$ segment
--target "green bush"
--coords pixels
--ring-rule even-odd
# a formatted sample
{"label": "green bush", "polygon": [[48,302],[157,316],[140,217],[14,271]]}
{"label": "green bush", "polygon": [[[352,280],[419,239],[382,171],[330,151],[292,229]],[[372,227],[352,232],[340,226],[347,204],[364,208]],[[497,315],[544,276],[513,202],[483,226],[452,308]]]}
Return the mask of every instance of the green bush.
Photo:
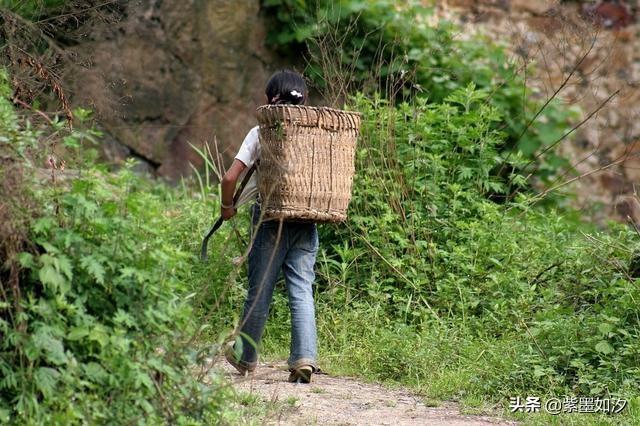
{"label": "green bush", "polygon": [[[431,23],[432,8],[421,1],[407,0],[402,1],[380,0],[369,1],[351,0],[332,1],[316,0],[263,0],[262,5],[266,12],[276,23],[272,25],[268,40],[285,52],[305,50],[308,63],[306,73],[322,93],[332,92],[326,88],[339,82],[336,89],[343,96],[362,90],[369,95],[381,91],[389,98],[407,100],[414,96],[427,98],[431,103],[441,103],[456,90],[465,88],[471,83],[488,94],[485,100],[500,110],[500,120],[492,124],[507,134],[497,148],[501,151],[517,150],[529,158],[558,142],[570,130],[570,123],[576,120],[579,112],[574,108],[568,108],[556,98],[543,108],[541,94],[528,87],[518,63],[511,60],[504,46],[486,38],[476,37],[469,39],[460,36],[460,29],[448,22]],[[551,149],[542,158],[536,161],[537,177],[545,179],[568,164]]]}
{"label": "green bush", "polygon": [[21,299],[7,298],[1,305],[0,334],[3,338],[0,344],[0,393],[4,415],[15,419],[28,418],[40,423],[97,422],[162,421],[189,417],[206,419],[228,395],[215,386],[209,387],[197,382],[190,371],[196,366],[195,350],[186,345],[195,329],[187,294],[188,269],[194,257],[168,242],[166,230],[170,223],[165,211],[166,200],[163,194],[128,171],[123,171],[114,177],[93,172],[72,182],[69,188],[56,193],[45,189],[38,198],[46,207],[33,225],[30,237],[35,250],[18,254],[18,259],[23,271],[20,282]]}
{"label": "green bush", "polygon": [[[487,94],[469,87],[452,93],[443,103],[435,104],[420,100],[395,106],[382,99],[355,98],[351,107],[364,113],[353,196],[346,226],[322,226],[318,261],[318,320],[325,361],[339,371],[363,374],[371,378],[409,383],[438,398],[470,397],[506,401],[513,395],[616,395],[627,398],[637,396],[640,384],[639,357],[636,341],[640,332],[637,281],[627,276],[626,265],[637,242],[637,235],[625,227],[613,224],[606,233],[578,220],[576,212],[534,207],[524,194],[511,204],[499,205],[487,200],[486,193],[504,191],[504,186],[490,172],[501,160],[498,150],[503,137],[491,124],[500,118],[498,111],[485,102]],[[278,299],[274,314],[280,323],[269,327],[270,349],[286,342],[287,306]],[[512,181],[525,185],[524,178],[515,174]]]}
{"label": "green bush", "polygon": [[[8,91],[5,79],[0,81],[0,153],[7,168],[3,167],[2,205],[0,291],[0,422],[35,424],[133,423],[209,423],[218,421],[229,409],[232,393],[215,375],[205,375],[212,383],[205,385],[195,371],[203,365],[204,355],[216,352],[216,345],[208,345],[201,354],[191,342],[199,326],[193,315],[190,299],[193,295],[190,280],[196,257],[174,241],[175,214],[184,204],[184,197],[169,188],[136,175],[127,167],[114,175],[85,164],[81,171],[76,168],[82,163],[68,163],[75,170],[48,169],[42,178],[38,170],[41,132],[20,121],[6,97]],[[61,126],[53,138],[66,134],[61,142],[67,149],[67,159],[73,158],[72,150],[84,146],[83,140],[91,131],[65,131]],[[10,173],[19,173],[22,179],[14,181]]]}

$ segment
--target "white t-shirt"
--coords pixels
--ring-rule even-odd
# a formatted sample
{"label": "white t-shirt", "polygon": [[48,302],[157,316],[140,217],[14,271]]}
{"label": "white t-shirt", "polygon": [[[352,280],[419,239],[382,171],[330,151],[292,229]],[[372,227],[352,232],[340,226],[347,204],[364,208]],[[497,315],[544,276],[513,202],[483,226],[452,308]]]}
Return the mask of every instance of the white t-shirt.
{"label": "white t-shirt", "polygon": [[[260,155],[259,130],[259,126],[255,126],[247,134],[235,158],[243,163],[247,167],[238,179],[241,183],[247,172],[256,162]],[[255,199],[258,192],[256,171],[251,177],[235,206],[238,207],[247,202]]]}

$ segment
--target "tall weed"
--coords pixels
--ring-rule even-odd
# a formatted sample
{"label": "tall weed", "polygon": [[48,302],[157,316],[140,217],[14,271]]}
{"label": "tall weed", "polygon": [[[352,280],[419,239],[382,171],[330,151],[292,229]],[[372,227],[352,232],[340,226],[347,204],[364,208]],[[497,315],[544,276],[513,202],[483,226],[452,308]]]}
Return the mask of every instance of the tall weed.
{"label": "tall weed", "polygon": [[[200,324],[195,322],[191,300],[194,296],[190,282],[195,256],[175,241],[174,224],[185,203],[184,195],[134,174],[130,165],[117,173],[109,173],[87,163],[81,151],[86,145],[84,140],[96,135],[90,130],[69,131],[53,126],[53,135],[32,128],[30,122],[21,120],[6,97],[9,92],[5,80],[0,79],[0,151],[3,177],[0,233],[0,423],[24,424],[145,423],[213,423],[225,418],[234,395],[206,365],[208,351],[201,353],[191,342]],[[66,166],[42,142],[45,134],[52,140],[61,140],[65,150]],[[44,156],[48,169],[40,169]]]}
{"label": "tall weed", "polygon": [[[501,119],[498,111],[484,101],[488,93],[469,87],[455,91],[442,103],[415,102],[392,105],[382,98],[355,97],[351,107],[364,113],[349,221],[346,225],[321,227],[321,250],[318,260],[318,319],[325,360],[340,371],[357,372],[373,378],[414,384],[436,398],[471,397],[506,401],[512,395],[586,395],[635,397],[640,383],[636,340],[640,331],[637,281],[628,275],[626,266],[637,243],[637,235],[625,227],[613,224],[605,231],[579,221],[576,211],[531,207],[525,191],[512,203],[496,204],[488,198],[506,189],[490,171],[504,160],[498,151],[504,137],[491,123]],[[270,348],[286,340],[286,306],[284,299],[276,303],[275,316],[284,323],[269,328]],[[513,181],[525,186],[524,177],[513,175]]]}

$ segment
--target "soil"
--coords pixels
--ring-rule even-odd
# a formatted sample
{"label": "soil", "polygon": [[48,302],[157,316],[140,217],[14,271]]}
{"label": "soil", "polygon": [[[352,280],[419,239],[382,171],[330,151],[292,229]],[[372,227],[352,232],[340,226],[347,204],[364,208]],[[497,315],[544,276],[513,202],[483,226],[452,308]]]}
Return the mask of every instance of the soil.
{"label": "soil", "polygon": [[254,374],[244,378],[225,362],[220,362],[237,390],[255,394],[268,402],[280,403],[284,407],[263,419],[254,419],[264,424],[309,425],[460,425],[471,426],[500,425],[514,425],[518,423],[486,415],[469,415],[461,414],[459,406],[451,402],[444,402],[435,407],[427,406],[423,398],[406,389],[400,388],[392,389],[376,384],[365,383],[352,378],[331,376],[323,373],[314,375],[311,384],[287,383],[288,373],[284,364],[271,363],[261,364]]}

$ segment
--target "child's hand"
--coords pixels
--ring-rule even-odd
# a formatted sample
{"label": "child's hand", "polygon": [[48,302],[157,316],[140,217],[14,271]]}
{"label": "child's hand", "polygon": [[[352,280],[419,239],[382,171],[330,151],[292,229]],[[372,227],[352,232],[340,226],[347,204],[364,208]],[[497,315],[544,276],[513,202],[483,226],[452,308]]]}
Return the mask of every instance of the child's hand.
{"label": "child's hand", "polygon": [[237,211],[235,208],[231,207],[229,208],[221,208],[221,215],[223,219],[225,221],[231,218],[236,215]]}

